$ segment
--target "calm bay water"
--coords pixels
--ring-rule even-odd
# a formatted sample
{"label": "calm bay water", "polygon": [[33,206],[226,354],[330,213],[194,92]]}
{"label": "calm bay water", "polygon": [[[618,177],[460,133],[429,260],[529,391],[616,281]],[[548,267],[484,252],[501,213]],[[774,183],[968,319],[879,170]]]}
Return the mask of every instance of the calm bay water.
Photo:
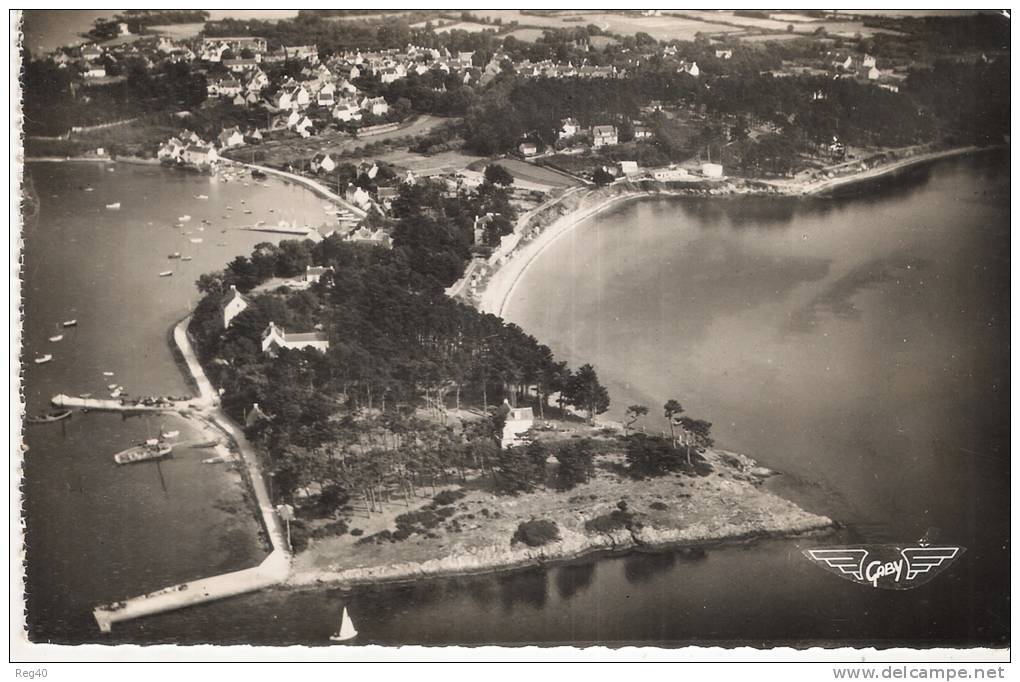
{"label": "calm bay water", "polygon": [[[89,393],[105,398],[110,383],[124,384],[131,395],[183,395],[190,391],[167,343],[170,329],[198,300],[194,282],[201,273],[217,270],[261,241],[278,241],[275,235],[223,229],[265,219],[268,223],[281,218],[319,223],[324,219],[323,202],[306,190],[269,179],[267,187],[213,181],[210,177],[145,166],[80,163],[29,163],[25,170],[42,205],[37,216],[27,218],[24,233],[23,389],[29,415],[44,411],[53,395]],[[117,467],[111,455],[164,429],[181,430],[180,441],[204,439],[189,421],[170,416],[122,418],[114,414],[80,413],[56,425],[27,425],[24,487],[28,561],[26,581],[29,626],[34,639],[64,641],[93,636],[97,628],[89,615],[95,604],[155,589],[170,583],[258,563],[264,553],[257,536],[258,526],[237,475],[221,465],[203,465],[211,450],[179,448],[165,463]],[[192,262],[167,259],[174,250],[193,257]],[[80,323],[76,328],[60,329],[60,322],[75,317]],[[39,366],[31,359],[47,353],[55,359]],[[182,228],[171,227],[185,213],[192,217]],[[120,201],[121,210],[107,210],[106,204]],[[157,277],[163,270],[174,270],[172,278]],[[63,333],[63,340],[52,344],[47,338]]]}
{"label": "calm bay water", "polygon": [[[595,217],[555,243],[537,260],[517,291],[507,316],[573,363],[593,361],[613,396],[613,417],[634,401],[655,407],[676,396],[691,414],[712,420],[719,446],[747,453],[786,473],[772,487],[813,511],[829,514],[848,524],[837,536],[708,548],[705,552],[610,557],[504,575],[449,579],[361,590],[269,591],[119,625],[108,638],[80,619],[78,628],[60,630],[72,641],[196,642],[325,645],[345,604],[362,634],[358,643],[633,643],[856,644],[1007,644],[1009,639],[1009,164],[1001,155],[941,163],[841,200],[642,200]],[[208,548],[225,544],[204,534],[218,519],[213,510],[192,510],[213,520],[180,528],[156,500],[163,494],[153,472],[132,491],[117,476],[101,438],[127,438],[118,419],[74,416],[63,433],[53,426],[30,432],[26,488],[43,549],[30,557],[29,584],[44,588],[32,617],[49,627],[94,598],[209,572]],[[71,304],[90,307],[98,281],[104,290],[134,289],[70,366],[28,367],[26,391],[31,412],[52,392],[94,390],[99,368],[116,359],[133,368],[119,379],[140,390],[146,366],[159,365],[152,392],[184,390],[164,342],[165,331],[194,294],[145,288],[183,283],[148,282],[171,243],[130,277],[125,271],[154,238],[170,240],[171,228],[143,228],[138,221],[111,229],[102,211],[58,204],[50,210],[67,212],[64,237],[91,228],[98,237],[74,248],[59,238],[39,240],[34,256],[46,274],[27,275],[27,339],[42,339]],[[800,550],[824,543],[863,541],[911,542],[935,525],[943,541],[967,546],[966,555],[929,585],[906,592],[879,591],[841,580],[807,563]],[[151,192],[164,191],[166,219],[195,209],[198,176],[159,175],[138,180]],[[181,471],[169,489],[205,506],[197,472]],[[317,216],[319,202],[295,188],[291,198],[267,197],[267,205],[302,205]],[[209,255],[194,273],[217,268],[254,241]],[[114,257],[107,252],[137,229],[152,235]],[[73,465],[86,475],[93,500],[76,500]],[[47,196],[35,166],[31,170],[44,205],[39,224],[65,224],[47,213]],[[250,542],[230,559],[241,565],[259,555]],[[110,514],[112,500],[132,510],[126,518]],[[124,198],[133,195],[118,178],[109,184]],[[79,166],[59,166],[76,185]],[[134,315],[152,318],[129,334]],[[78,318],[104,315],[96,306]],[[148,537],[144,558],[134,550]],[[30,225],[26,261],[33,256]]]}

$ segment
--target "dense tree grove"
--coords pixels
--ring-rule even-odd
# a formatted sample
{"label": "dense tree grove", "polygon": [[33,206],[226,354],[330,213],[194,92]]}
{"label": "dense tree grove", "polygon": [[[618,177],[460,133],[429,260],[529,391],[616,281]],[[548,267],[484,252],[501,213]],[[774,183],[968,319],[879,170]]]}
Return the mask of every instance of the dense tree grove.
{"label": "dense tree grove", "polygon": [[[374,508],[396,480],[405,493],[468,470],[487,472],[509,493],[545,483],[540,446],[499,451],[500,416],[469,423],[458,433],[440,424],[446,406],[499,404],[505,397],[515,403],[532,400],[543,414],[552,393],[560,390],[560,402],[598,411],[609,401],[591,366],[584,367],[579,380],[548,349],[518,327],[446,297],[442,289],[463,271],[471,223],[478,198],[467,193],[447,197],[438,184],[403,185],[395,206],[394,246],[391,250],[329,238],[317,243],[302,241],[257,244],[250,256],[235,258],[222,273],[204,274],[196,284],[203,294],[190,327],[205,365],[223,391],[223,407],[237,419],[244,419],[256,403],[267,418],[254,421],[249,432],[268,454],[278,494],[291,495],[314,484],[328,488],[332,499],[363,493]],[[270,321],[290,331],[325,330],[331,341],[328,351],[279,350],[274,357],[261,352],[261,336]],[[288,278],[303,273],[309,264],[334,268],[308,289],[258,287],[274,277]],[[246,293],[249,304],[224,331],[220,303],[231,285]],[[568,463],[564,480],[581,481],[591,469],[582,452]],[[436,419],[420,419],[422,408]]]}

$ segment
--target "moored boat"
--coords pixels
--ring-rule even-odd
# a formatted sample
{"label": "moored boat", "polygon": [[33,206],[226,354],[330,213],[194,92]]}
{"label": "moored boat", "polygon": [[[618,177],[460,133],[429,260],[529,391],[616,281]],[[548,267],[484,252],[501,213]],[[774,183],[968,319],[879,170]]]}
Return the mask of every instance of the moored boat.
{"label": "moored boat", "polygon": [[178,221],[184,223],[182,222],[187,222],[191,220],[191,216],[189,215],[183,215],[178,218]]}
{"label": "moored boat", "polygon": [[114,202],[116,203],[106,204],[106,208],[112,210],[116,210],[120,209],[122,203],[118,202]]}
{"label": "moored boat", "polygon": [[190,238],[189,241],[196,244],[198,243],[202,243],[203,239],[201,238]]}
{"label": "moored boat", "polygon": [[173,271],[164,271],[159,273],[159,277],[169,277],[173,275]]}
{"label": "moored boat", "polygon": [[191,256],[184,256],[180,259],[183,261],[190,261],[194,258]]}
{"label": "moored boat", "polygon": [[59,421],[71,417],[72,411],[67,409],[61,410],[52,410],[39,414],[40,415],[25,418],[26,423],[39,424]]}
{"label": "moored boat", "polygon": [[118,464],[127,464],[160,459],[169,455],[172,451],[171,445],[161,441],[153,443],[147,442],[141,445],[129,448],[114,455],[114,461]]}
{"label": "moored boat", "polygon": [[77,319],[70,319],[72,320],[63,321],[62,326],[66,328],[69,327],[74,327],[78,325],[78,323]]}
{"label": "moored boat", "polygon": [[57,335],[52,336],[47,339],[51,342],[58,342],[62,340],[63,338],[63,334],[59,334]]}
{"label": "moored boat", "polygon": [[46,354],[41,356],[34,359],[35,364],[43,364],[52,361],[53,357],[51,354]]}
{"label": "moored boat", "polygon": [[179,252],[174,252],[168,255],[168,259],[177,259],[181,258],[181,253]]}

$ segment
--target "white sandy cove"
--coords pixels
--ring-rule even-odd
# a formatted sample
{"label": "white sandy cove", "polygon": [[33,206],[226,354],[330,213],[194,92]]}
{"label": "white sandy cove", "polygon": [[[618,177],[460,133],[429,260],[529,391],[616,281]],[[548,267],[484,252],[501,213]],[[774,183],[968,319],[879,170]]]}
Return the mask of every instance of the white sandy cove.
{"label": "white sandy cove", "polygon": [[[513,292],[522,276],[537,256],[558,238],[571,230],[583,221],[614,204],[641,196],[642,193],[635,192],[608,197],[588,208],[580,207],[576,210],[564,215],[542,230],[539,235],[530,241],[521,243],[513,256],[498,268],[489,280],[479,298],[479,309],[484,312],[502,316]],[[582,199],[582,203],[592,196],[588,195]]]}

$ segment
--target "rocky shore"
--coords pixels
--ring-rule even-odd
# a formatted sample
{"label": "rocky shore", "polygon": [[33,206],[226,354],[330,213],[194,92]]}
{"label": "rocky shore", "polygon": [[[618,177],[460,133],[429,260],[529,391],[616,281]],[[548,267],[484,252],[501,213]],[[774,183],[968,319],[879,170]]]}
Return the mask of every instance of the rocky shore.
{"label": "rocky shore", "polygon": [[[421,578],[503,571],[546,563],[570,561],[590,554],[669,550],[676,547],[825,532],[836,527],[832,519],[803,510],[795,504],[764,489],[762,480],[772,474],[745,456],[712,449],[704,454],[712,472],[702,476],[674,475],[637,481],[621,474],[619,459],[601,457],[599,472],[593,480],[568,492],[544,490],[517,496],[497,496],[465,485],[466,497],[446,507],[445,522],[424,535],[416,534],[402,541],[367,541],[348,535],[315,541],[308,549],[295,557],[288,586],[338,585],[347,587],[372,583],[405,581]],[[535,548],[512,540],[520,522],[544,519],[556,522],[560,539]]]}

